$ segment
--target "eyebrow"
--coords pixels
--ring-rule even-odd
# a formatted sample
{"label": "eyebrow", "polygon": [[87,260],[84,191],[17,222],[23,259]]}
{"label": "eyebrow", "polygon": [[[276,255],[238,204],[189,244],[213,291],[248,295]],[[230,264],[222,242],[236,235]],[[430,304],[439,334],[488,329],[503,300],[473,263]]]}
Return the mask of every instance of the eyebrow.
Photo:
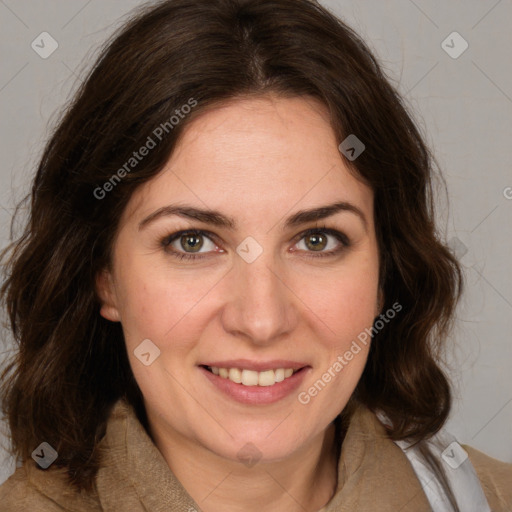
{"label": "eyebrow", "polygon": [[[145,228],[149,224],[158,219],[163,217],[175,215],[184,218],[195,220],[221,228],[232,230],[236,230],[237,224],[234,219],[226,216],[219,211],[207,209],[203,209],[187,205],[167,205],[155,211],[141,221],[138,227],[139,231]],[[359,217],[367,231],[368,223],[363,211],[353,204],[343,201],[331,204],[314,208],[299,211],[287,218],[283,229],[296,227],[310,222],[317,221],[330,217],[340,212],[347,212],[352,213]]]}

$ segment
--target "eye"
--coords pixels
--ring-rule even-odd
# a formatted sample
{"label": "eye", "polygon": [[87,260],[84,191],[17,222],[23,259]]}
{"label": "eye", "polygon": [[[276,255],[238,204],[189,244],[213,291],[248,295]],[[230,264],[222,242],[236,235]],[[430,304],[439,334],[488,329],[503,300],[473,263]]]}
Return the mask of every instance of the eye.
{"label": "eye", "polygon": [[[325,227],[319,227],[310,229],[305,232],[301,233],[299,242],[297,246],[302,244],[303,248],[299,248],[309,253],[307,257],[327,257],[336,255],[345,249],[350,246],[350,241],[345,234],[336,230]],[[323,250],[327,248],[330,250]]]}
{"label": "eye", "polygon": [[[204,246],[207,250],[203,251],[207,253],[219,247],[211,240],[212,235],[208,235],[205,231],[191,229],[193,230],[182,231],[172,234],[164,238],[161,242],[166,251],[170,253],[174,257],[181,259],[201,259],[207,257],[199,252]],[[205,240],[210,242],[205,244]]]}

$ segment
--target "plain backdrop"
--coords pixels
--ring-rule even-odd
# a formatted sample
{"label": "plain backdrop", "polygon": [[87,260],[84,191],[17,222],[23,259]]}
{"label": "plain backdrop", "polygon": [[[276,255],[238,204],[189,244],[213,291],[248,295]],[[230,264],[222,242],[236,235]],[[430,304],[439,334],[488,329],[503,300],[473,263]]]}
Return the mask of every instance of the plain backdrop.
{"label": "plain backdrop", "polygon": [[[512,67],[512,2],[508,0],[423,1],[403,0],[322,0],[322,4],[338,14],[364,38],[377,56],[390,80],[398,87],[443,170],[448,186],[449,204],[440,196],[440,228],[464,266],[467,288],[458,310],[456,329],[449,350],[450,375],[454,384],[455,404],[447,426],[458,439],[504,461],[512,462],[512,264]],[[77,87],[101,45],[132,8],[143,2],[134,0],[0,0],[0,32],[1,50],[0,89],[1,122],[0,213],[2,247],[9,241],[9,226],[14,205],[26,194],[44,143],[63,103]],[[58,43],[58,48],[45,60],[30,45],[45,31]],[[0,483],[15,470],[14,461],[0,450]],[[2,349],[6,355],[12,350],[9,332],[2,331]]]}

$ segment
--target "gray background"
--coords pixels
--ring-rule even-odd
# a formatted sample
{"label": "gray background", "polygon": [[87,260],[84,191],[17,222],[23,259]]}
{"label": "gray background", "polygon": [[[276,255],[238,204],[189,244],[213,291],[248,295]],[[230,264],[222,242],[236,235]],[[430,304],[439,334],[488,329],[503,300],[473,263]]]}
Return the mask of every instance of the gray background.
{"label": "gray background", "polygon": [[[512,342],[512,265],[512,171],[512,73],[511,68],[512,30],[512,0],[435,1],[391,0],[322,0],[323,4],[338,14],[366,39],[380,60],[391,81],[397,85],[414,114],[446,177],[449,194],[449,211],[445,199],[439,202],[445,214],[440,219],[444,234],[464,265],[468,288],[458,310],[457,326],[448,355],[456,397],[448,427],[459,439],[499,459],[512,462]],[[57,118],[58,109],[76,87],[92,62],[100,45],[122,22],[127,13],[142,2],[135,0],[0,0],[1,70],[0,75],[1,135],[0,201],[1,245],[7,244],[12,207],[26,193],[43,144]],[[31,42],[45,30],[59,43],[58,49],[47,59],[42,59],[31,47]],[[457,58],[449,56],[440,44],[455,30],[469,43],[468,49]],[[14,470],[14,462],[0,449],[0,483]],[[3,351],[8,352],[9,334],[2,335]],[[456,51],[461,48],[460,41],[446,41]]]}

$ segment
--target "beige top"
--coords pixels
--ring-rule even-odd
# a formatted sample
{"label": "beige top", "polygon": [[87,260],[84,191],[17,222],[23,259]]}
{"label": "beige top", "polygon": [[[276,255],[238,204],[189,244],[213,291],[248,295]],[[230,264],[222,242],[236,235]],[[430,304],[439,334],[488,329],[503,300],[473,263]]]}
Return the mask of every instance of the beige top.
{"label": "beige top", "polygon": [[[96,477],[94,493],[80,495],[66,483],[65,471],[52,466],[47,470],[40,470],[32,459],[28,461],[0,487],[0,507],[3,512],[37,511],[42,512],[106,512],[121,511],[138,512],[201,511],[176,478],[129,406],[121,400],[116,405],[109,420],[106,435],[102,441],[105,454],[102,466]],[[401,449],[386,437],[385,430],[373,413],[361,406],[353,415],[343,443],[338,466],[338,482],[336,494],[320,512],[430,512],[429,504],[411,465]],[[490,506],[493,512],[512,512],[512,464],[501,462],[467,446],[464,446],[477,473]]]}

